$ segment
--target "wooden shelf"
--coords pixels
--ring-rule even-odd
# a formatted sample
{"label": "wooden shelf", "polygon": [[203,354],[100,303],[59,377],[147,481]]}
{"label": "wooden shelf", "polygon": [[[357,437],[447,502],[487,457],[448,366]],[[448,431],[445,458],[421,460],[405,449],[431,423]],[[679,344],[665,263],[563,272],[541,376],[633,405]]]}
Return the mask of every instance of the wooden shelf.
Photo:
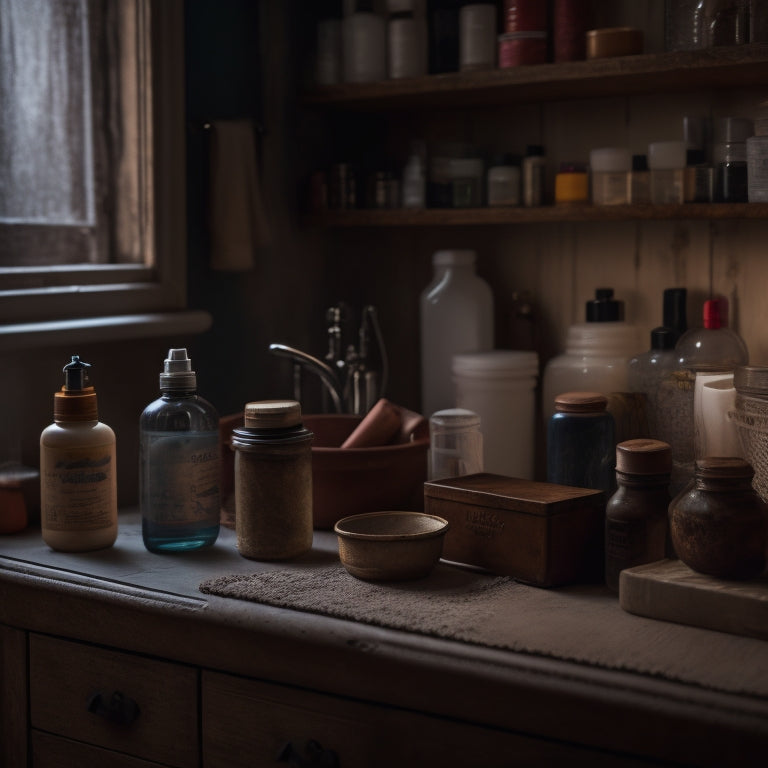
{"label": "wooden shelf", "polygon": [[734,47],[720,47],[703,50],[640,55],[597,60],[528,66],[477,72],[463,72],[362,84],[346,84],[318,88],[305,95],[305,103],[317,106],[374,111],[442,106],[469,107],[481,104],[497,104],[617,96],[639,92],[655,93],[695,89],[747,87],[768,84],[768,43],[755,43]]}
{"label": "wooden shelf", "polygon": [[499,225],[533,223],[634,221],[653,220],[731,220],[768,219],[768,203],[746,203],[742,204],[704,204],[621,206],[568,205],[531,208],[516,207],[512,208],[438,209],[413,210],[409,209],[331,211],[310,216],[309,223],[318,226],[335,228],[370,227],[401,227]]}

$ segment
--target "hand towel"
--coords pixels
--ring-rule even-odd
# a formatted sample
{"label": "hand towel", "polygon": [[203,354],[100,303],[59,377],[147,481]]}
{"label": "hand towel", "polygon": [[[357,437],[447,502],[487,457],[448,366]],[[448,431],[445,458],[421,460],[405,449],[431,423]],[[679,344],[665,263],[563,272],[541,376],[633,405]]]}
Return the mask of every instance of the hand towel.
{"label": "hand towel", "polygon": [[211,123],[209,221],[211,244],[211,267],[216,270],[241,272],[254,268],[256,250],[269,243],[269,230],[260,186],[253,124],[251,120],[219,120]]}

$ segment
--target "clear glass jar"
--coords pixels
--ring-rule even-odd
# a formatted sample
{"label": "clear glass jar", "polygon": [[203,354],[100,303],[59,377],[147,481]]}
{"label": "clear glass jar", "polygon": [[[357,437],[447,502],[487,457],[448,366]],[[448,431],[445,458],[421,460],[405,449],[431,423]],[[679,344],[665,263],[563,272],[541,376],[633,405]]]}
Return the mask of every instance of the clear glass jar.
{"label": "clear glass jar", "polygon": [[481,430],[481,420],[479,415],[467,409],[456,408],[442,410],[435,413],[429,418],[430,434],[429,464],[428,479],[432,480],[478,473],[483,471],[483,438]]}

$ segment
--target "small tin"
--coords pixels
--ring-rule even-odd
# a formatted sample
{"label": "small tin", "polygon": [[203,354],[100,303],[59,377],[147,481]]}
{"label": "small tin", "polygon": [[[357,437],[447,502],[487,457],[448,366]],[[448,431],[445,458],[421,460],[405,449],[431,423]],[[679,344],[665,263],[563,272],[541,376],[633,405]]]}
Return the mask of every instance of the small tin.
{"label": "small tin", "polygon": [[481,567],[499,575],[507,575],[534,586],[551,587],[581,581],[599,581],[603,579],[605,495],[599,491],[539,482],[486,473],[481,473],[425,483],[425,512],[439,516],[449,521],[443,551],[443,559]]}

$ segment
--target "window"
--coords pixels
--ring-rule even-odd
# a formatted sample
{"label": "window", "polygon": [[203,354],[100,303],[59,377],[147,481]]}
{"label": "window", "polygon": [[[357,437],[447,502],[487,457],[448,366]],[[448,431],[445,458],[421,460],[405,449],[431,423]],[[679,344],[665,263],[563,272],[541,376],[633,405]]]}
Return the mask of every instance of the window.
{"label": "window", "polygon": [[153,313],[183,308],[186,301],[185,165],[184,123],[183,0],[0,0],[0,332],[17,325],[134,313]]}

